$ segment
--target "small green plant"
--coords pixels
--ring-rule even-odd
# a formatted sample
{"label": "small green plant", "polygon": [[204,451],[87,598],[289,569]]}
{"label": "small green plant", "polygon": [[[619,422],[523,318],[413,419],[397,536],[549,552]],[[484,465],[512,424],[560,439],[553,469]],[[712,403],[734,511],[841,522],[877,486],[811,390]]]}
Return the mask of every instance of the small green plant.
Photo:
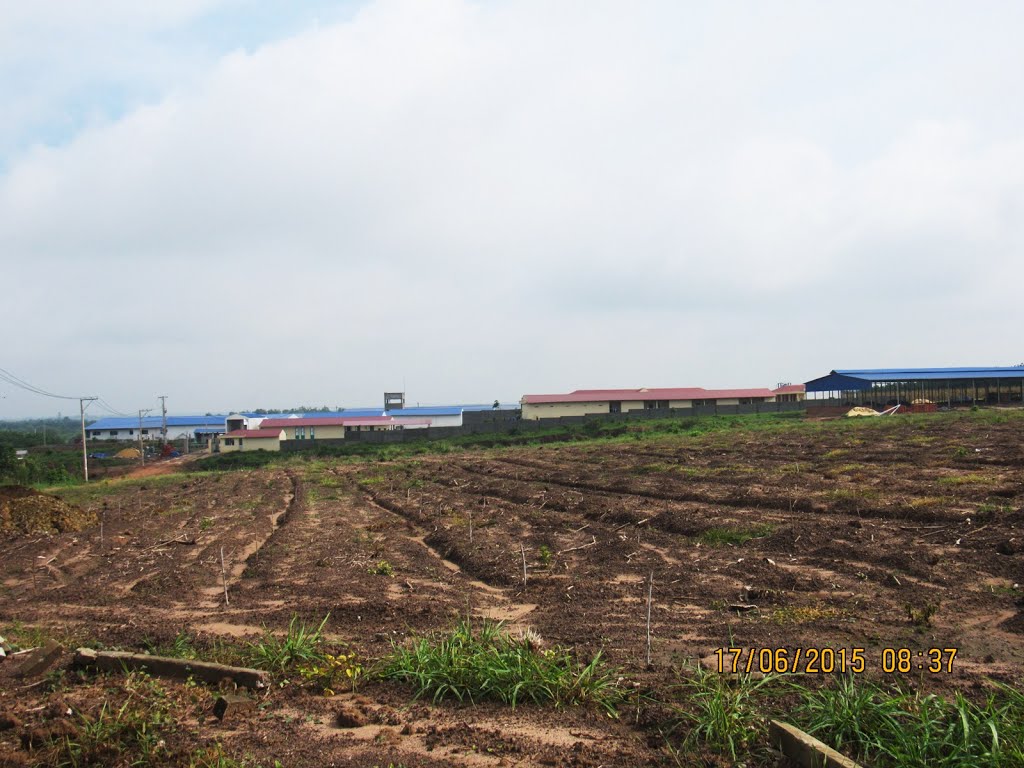
{"label": "small green plant", "polygon": [[920,628],[930,627],[932,624],[932,619],[938,611],[939,605],[936,603],[926,603],[922,608],[916,608],[908,602],[905,606],[909,620],[916,626]]}
{"label": "small green plant", "polygon": [[321,649],[324,628],[330,615],[328,613],[315,629],[300,621],[295,614],[291,618],[286,635],[280,639],[267,631],[261,640],[249,644],[247,649],[250,661],[254,666],[271,671],[283,673],[300,665],[323,663],[326,655]]}
{"label": "small green plant", "polygon": [[964,446],[957,446],[952,452],[953,458],[962,458],[967,457],[971,453],[969,449]]}
{"label": "small green plant", "polygon": [[541,545],[539,549],[539,557],[541,562],[544,567],[550,567],[553,558],[553,554],[550,548],[546,545]]}
{"label": "small green plant", "polygon": [[200,532],[204,532],[210,529],[214,524],[214,518],[210,517],[204,517],[200,520],[199,527]]}
{"label": "small green plant", "polygon": [[392,577],[395,575],[395,568],[387,559],[382,559],[369,568],[368,572],[373,575],[378,575]]}
{"label": "small green plant", "polygon": [[333,654],[324,654],[322,662],[301,666],[298,669],[299,674],[318,688],[325,696],[333,696],[338,688],[339,683],[347,684],[354,692],[364,671],[362,665],[358,660],[355,652]]}

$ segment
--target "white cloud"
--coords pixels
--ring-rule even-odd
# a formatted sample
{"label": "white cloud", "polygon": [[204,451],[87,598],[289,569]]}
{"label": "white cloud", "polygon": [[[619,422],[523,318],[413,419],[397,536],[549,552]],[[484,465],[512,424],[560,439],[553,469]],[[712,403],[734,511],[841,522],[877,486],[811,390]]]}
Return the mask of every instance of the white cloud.
{"label": "white cloud", "polygon": [[[982,23],[967,11],[921,25],[912,11],[871,4],[855,13],[799,3],[695,10],[679,4],[543,3],[378,0],[345,22],[311,27],[250,52],[236,51],[162,86],[163,95],[119,118],[87,126],[66,144],[23,151],[0,178],[0,245],[15,314],[55,301],[62,311],[38,318],[5,365],[52,388],[94,389],[133,402],[155,387],[196,408],[278,405],[295,401],[370,402],[405,374],[419,401],[514,398],[529,390],[606,385],[760,385],[812,377],[855,356],[858,365],[1006,362],[1006,340],[961,329],[1024,319],[1019,304],[988,309],[985,297],[1021,274],[1024,145],[1013,100],[1024,59],[1007,29],[1022,13],[1008,5]],[[177,25],[210,9],[198,2],[173,17],[123,22]],[[147,361],[130,383],[109,359]],[[260,376],[248,378],[239,362],[259,361]],[[195,365],[162,366],[163,351]],[[943,89],[929,86],[928,76],[946,76]],[[969,42],[944,43],[955,30]],[[188,297],[160,307],[160,296]]]}

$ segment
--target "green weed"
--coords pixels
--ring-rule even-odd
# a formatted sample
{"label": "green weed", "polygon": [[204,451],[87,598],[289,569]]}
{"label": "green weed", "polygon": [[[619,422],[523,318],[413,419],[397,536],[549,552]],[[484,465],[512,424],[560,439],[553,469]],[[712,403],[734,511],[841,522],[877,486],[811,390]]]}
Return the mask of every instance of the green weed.
{"label": "green weed", "polygon": [[742,544],[752,539],[762,538],[771,534],[775,528],[765,523],[748,528],[726,527],[713,527],[705,530],[698,536],[698,540],[702,543],[709,546],[734,546]]}
{"label": "green weed", "polygon": [[395,568],[388,560],[382,559],[368,569],[368,572],[373,575],[379,575],[391,577],[395,576]]}

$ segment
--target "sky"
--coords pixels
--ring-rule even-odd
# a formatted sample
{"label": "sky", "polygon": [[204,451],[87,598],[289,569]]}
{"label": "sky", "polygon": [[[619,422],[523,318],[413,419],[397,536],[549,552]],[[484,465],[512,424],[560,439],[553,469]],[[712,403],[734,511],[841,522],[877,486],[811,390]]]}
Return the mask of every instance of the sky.
{"label": "sky", "polygon": [[[1024,98],[1024,4],[1017,2],[689,2],[573,0],[399,0],[276,2],[249,0],[45,0],[0,2],[0,367],[53,394],[102,396],[89,414],[156,409],[163,394],[172,415],[300,405],[371,406],[404,387],[409,403],[518,401],[523,394],[612,387],[758,387],[809,380],[836,368],[1010,365],[1024,362]],[[0,418],[76,413],[77,401],[50,399],[0,382]]]}

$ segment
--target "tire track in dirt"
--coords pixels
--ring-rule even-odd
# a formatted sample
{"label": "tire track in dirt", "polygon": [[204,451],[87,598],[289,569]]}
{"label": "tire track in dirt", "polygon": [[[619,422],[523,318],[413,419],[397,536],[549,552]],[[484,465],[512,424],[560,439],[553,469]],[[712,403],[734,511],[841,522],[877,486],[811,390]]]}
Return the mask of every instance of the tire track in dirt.
{"label": "tire track in dirt", "polygon": [[[171,609],[177,619],[193,622],[202,622],[199,627],[217,634],[239,635],[244,630],[258,632],[259,628],[251,625],[231,623],[230,618],[246,616],[266,609],[265,604],[243,608],[224,602],[225,590],[230,598],[254,560],[258,563],[260,553],[274,538],[285,524],[289,522],[302,502],[302,491],[301,482],[292,470],[285,471],[290,484],[290,490],[286,491],[281,505],[267,515],[270,525],[267,533],[248,542],[239,553],[231,553],[231,564],[215,585],[197,588],[202,598],[198,606],[190,607],[180,604]],[[219,552],[224,550],[218,544]]]}
{"label": "tire track in dirt", "polygon": [[423,520],[423,515],[411,514],[400,505],[372,491],[366,489],[367,502],[385,514],[397,516],[405,523],[405,527],[414,535],[407,536],[410,540],[418,543],[447,570],[465,585],[480,592],[485,596],[483,600],[473,600],[467,596],[467,603],[481,615],[489,619],[501,621],[514,625],[536,609],[537,605],[532,603],[514,603],[505,588],[489,584],[482,579],[468,573],[460,563],[450,558],[451,551],[443,553],[437,543],[437,530],[428,531],[416,519]]}
{"label": "tire track in dirt", "polygon": [[606,485],[582,479],[567,479],[549,473],[557,470],[548,465],[528,463],[506,457],[495,457],[496,462],[526,467],[549,474],[520,481],[514,476],[485,472],[471,465],[463,465],[464,469],[486,476],[526,483],[557,486],[578,492],[583,490],[623,497],[635,497],[670,502],[689,502],[713,506],[717,505],[741,509],[755,509],[779,513],[801,512],[811,515],[838,513],[863,518],[929,523],[938,522],[956,522],[963,518],[962,510],[954,509],[946,510],[924,506],[918,507],[902,504],[885,507],[874,506],[860,498],[843,498],[831,499],[812,496],[806,493],[802,496],[767,493],[750,487],[743,493],[713,494],[701,489],[682,489],[676,484],[671,492],[631,486],[625,481],[617,485]]}

